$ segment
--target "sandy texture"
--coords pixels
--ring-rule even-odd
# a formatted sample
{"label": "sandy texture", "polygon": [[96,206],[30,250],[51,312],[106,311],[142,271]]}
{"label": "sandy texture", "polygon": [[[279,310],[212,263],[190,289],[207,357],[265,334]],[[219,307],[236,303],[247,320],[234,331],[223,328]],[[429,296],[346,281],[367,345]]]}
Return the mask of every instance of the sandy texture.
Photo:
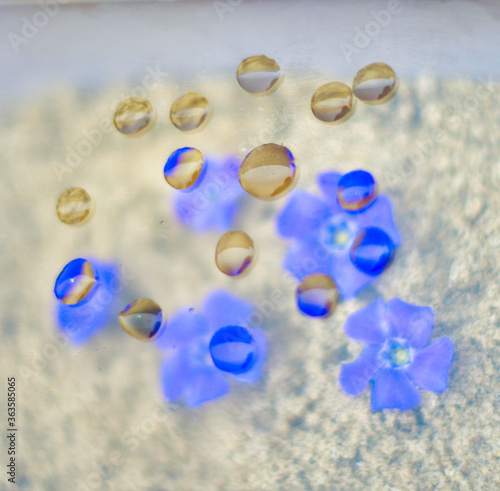
{"label": "sandy texture", "polygon": [[[115,131],[106,131],[79,164],[58,177],[53,162],[62,164],[88,133],[110,123],[116,102],[134,90],[133,86],[93,92],[59,89],[3,115],[0,136],[1,264],[2,374],[18,378],[18,487],[33,490],[107,489],[112,490],[210,490],[499,489],[498,342],[500,210],[500,89],[485,90],[475,81],[403,80],[397,98],[381,108],[358,105],[356,116],[335,129],[317,122],[308,109],[312,92],[327,80],[290,76],[271,98],[253,98],[245,94],[232,79],[195,85],[168,79],[147,93],[159,113],[155,129],[140,138],[127,138]],[[170,204],[172,192],[161,174],[166,157],[178,146],[194,145],[207,155],[244,154],[256,145],[271,141],[289,146],[302,172],[298,188],[315,191],[314,176],[321,170],[367,168],[378,178],[381,191],[392,198],[403,243],[390,270],[356,299],[341,304],[332,319],[324,321],[305,318],[294,309],[294,285],[287,281],[279,265],[287,244],[274,234],[274,216],[285,200],[269,204],[248,198],[237,222],[259,245],[259,261],[248,277],[238,281],[226,278],[216,270],[213,258],[218,234],[197,235],[175,223]],[[161,400],[159,374],[161,352],[126,335],[115,321],[81,348],[55,344],[53,283],[62,266],[72,258],[89,255],[120,262],[127,278],[114,311],[138,296],[153,297],[171,317],[180,306],[197,306],[213,287],[226,287],[268,311],[260,324],[269,336],[269,357],[262,381],[255,386],[235,385],[228,397],[192,411],[166,406]],[[446,335],[454,340],[456,353],[446,394],[422,393],[422,404],[414,411],[370,413],[368,391],[355,400],[341,393],[337,382],[341,362],[355,358],[362,347],[346,338],[341,327],[347,316],[379,295],[435,307],[436,320],[433,338]],[[167,119],[171,102],[189,89],[203,92],[215,107],[213,120],[204,132],[189,136],[181,134]],[[79,229],[59,223],[54,208],[60,192],[71,186],[83,186],[98,202],[94,221]],[[273,291],[284,293],[276,305],[263,305]]]}

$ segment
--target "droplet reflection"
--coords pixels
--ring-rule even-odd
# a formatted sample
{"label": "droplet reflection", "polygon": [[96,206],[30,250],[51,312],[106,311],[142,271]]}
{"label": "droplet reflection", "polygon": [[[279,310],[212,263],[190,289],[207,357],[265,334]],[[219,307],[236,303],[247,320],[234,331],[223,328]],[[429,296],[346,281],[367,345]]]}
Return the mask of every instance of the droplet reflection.
{"label": "droplet reflection", "polygon": [[331,316],[337,306],[339,295],[338,289],[334,281],[329,275],[319,273],[309,275],[302,280],[298,286],[296,292],[296,299],[299,310],[306,315],[313,317],[318,317],[325,318]]}
{"label": "droplet reflection", "polygon": [[371,174],[362,170],[356,170],[345,174],[339,179],[337,189],[337,200],[340,206],[346,210],[351,211],[359,211],[369,206],[374,201],[377,196],[377,186],[375,180]]}
{"label": "droplet reflection", "polygon": [[354,95],[364,103],[372,105],[377,105],[385,103],[392,99],[395,95],[397,91],[397,78],[392,68],[381,62],[368,65],[359,70],[353,81],[353,89]]}
{"label": "droplet reflection", "polygon": [[353,264],[361,271],[369,275],[376,276],[382,273],[390,264],[393,258],[395,246],[389,236],[383,231],[375,227],[367,227],[359,231],[351,246],[350,253],[350,257]]}
{"label": "droplet reflection", "polygon": [[245,272],[249,272],[249,268],[253,263],[255,258],[256,252],[253,240],[244,232],[240,231],[228,231],[220,239],[216,247],[216,253],[215,258],[218,269],[223,273],[229,276],[238,276]]}
{"label": "droplet reflection", "polygon": [[148,100],[141,98],[129,98],[121,103],[116,109],[114,117],[114,124],[118,131],[123,134],[128,136],[137,135],[144,132],[151,127],[155,114],[151,104]]}
{"label": "droplet reflection", "polygon": [[58,218],[64,223],[70,225],[82,225],[89,222],[92,218],[94,213],[94,204],[92,199],[85,189],[77,187],[73,187],[66,190],[61,194],[56,207]]}
{"label": "droplet reflection", "polygon": [[87,260],[82,258],[78,258],[71,261],[65,266],[57,278],[55,284],[54,292],[57,299],[64,304],[71,306],[75,306],[81,302],[89,299],[95,292],[97,288],[98,276],[91,263]]}
{"label": "droplet reflection", "polygon": [[280,68],[276,61],[263,55],[258,55],[245,58],[238,67],[236,76],[239,84],[245,91],[253,95],[267,95],[273,92],[277,89],[280,78]]}
{"label": "droplet reflection", "polygon": [[180,190],[186,189],[190,187],[196,182],[200,175],[204,164],[202,153],[197,149],[189,147],[184,147],[173,152],[168,159],[164,168],[164,176],[166,181],[173,187]]}
{"label": "droplet reflection", "polygon": [[351,88],[344,84],[339,82],[334,82],[321,86],[314,94],[311,101],[311,109],[316,118],[326,123],[339,124],[348,120],[355,113],[355,100]]}
{"label": "droplet reflection", "polygon": [[151,299],[145,298],[140,298],[127,305],[119,314],[118,319],[123,329],[129,334],[135,338],[144,341],[151,341],[160,335],[160,329],[162,325],[162,311],[159,305]]}
{"label": "droplet reflection", "polygon": [[173,124],[180,130],[185,132],[200,129],[205,122],[207,122],[211,113],[211,108],[207,99],[201,94],[194,92],[190,92],[179,98],[172,104],[170,112],[170,118]]}

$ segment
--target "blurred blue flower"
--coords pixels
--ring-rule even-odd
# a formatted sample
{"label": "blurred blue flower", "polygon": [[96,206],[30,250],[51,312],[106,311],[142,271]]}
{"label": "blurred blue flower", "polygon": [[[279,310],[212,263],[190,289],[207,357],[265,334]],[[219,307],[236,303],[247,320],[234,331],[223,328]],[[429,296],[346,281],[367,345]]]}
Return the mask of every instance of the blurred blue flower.
{"label": "blurred blue flower", "polygon": [[[284,260],[284,268],[300,280],[311,273],[326,273],[334,279],[343,298],[350,298],[384,271],[391,262],[395,248],[400,244],[401,240],[393,220],[392,207],[389,198],[383,195],[376,196],[376,185],[370,174],[364,171],[355,171],[342,175],[331,171],[318,175],[318,184],[323,196],[321,198],[303,191],[295,191],[277,218],[277,230],[282,237],[295,239]],[[346,186],[339,187],[340,178],[345,179]],[[356,208],[353,198],[357,198],[359,207]],[[353,180],[358,182],[358,187],[351,185]],[[338,205],[341,198],[344,207]]]}
{"label": "blurred blue flower", "polygon": [[240,162],[234,157],[229,157],[223,160],[206,158],[201,175],[193,186],[183,191],[176,191],[174,197],[174,207],[176,215],[181,223],[197,231],[215,230],[224,232],[232,228],[239,206],[245,195],[244,191],[239,182],[238,173]]}
{"label": "blurred blue flower", "polygon": [[229,393],[230,387],[226,374],[240,382],[256,382],[260,377],[266,353],[266,337],[260,329],[245,327],[248,323],[253,309],[251,305],[224,291],[214,291],[205,301],[200,314],[191,309],[186,309],[178,313],[168,322],[164,332],[157,341],[157,346],[171,352],[162,364],[161,375],[163,393],[169,401],[174,402],[183,399],[187,406],[194,407]]}
{"label": "blurred blue flower", "polygon": [[355,361],[342,365],[339,380],[341,388],[345,393],[355,396],[359,394],[372,382],[371,403],[372,410],[393,409],[405,410],[413,408],[419,403],[421,397],[416,387],[435,392],[443,392],[447,387],[447,379],[454,352],[453,342],[447,337],[440,338],[429,344],[433,323],[433,312],[431,308],[412,305],[395,298],[388,301],[386,306],[381,298],[377,298],[373,303],[349,316],[344,326],[344,331],[350,338],[367,344]]}

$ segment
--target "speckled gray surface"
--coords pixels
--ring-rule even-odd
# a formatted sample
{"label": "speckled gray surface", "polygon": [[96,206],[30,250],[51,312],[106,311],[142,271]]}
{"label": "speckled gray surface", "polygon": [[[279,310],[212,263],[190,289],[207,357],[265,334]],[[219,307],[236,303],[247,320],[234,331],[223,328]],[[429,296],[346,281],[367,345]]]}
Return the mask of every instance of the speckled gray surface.
{"label": "speckled gray surface", "polygon": [[[1,133],[1,263],[2,373],[18,378],[18,487],[33,490],[107,489],[112,490],[208,490],[499,489],[498,341],[500,210],[500,88],[480,89],[477,81],[402,80],[397,99],[381,107],[358,106],[356,115],[344,125],[332,128],[315,121],[309,110],[310,96],[323,79],[288,77],[278,92],[269,98],[251,99],[230,79],[193,85],[167,79],[147,94],[159,112],[155,129],[140,138],[128,138],[108,130],[81,163],[58,178],[52,164],[65,162],[70,147],[74,150],[87,132],[110,120],[116,100],[134,88],[129,86],[90,94],[61,88],[4,115]],[[287,244],[275,236],[273,218],[285,199],[269,204],[248,198],[237,223],[259,244],[259,261],[248,277],[235,281],[221,276],[212,259],[219,234],[196,235],[176,223],[170,207],[171,191],[162,178],[164,160],[174,148],[190,144],[213,156],[233,153],[241,157],[250,147],[270,141],[287,145],[295,155],[301,174],[298,188],[315,191],[314,176],[322,170],[366,168],[378,178],[381,191],[392,198],[403,242],[389,271],[354,300],[341,303],[332,319],[321,321],[299,316],[294,307],[294,288],[279,266]],[[62,266],[71,258],[88,255],[118,260],[128,277],[115,311],[137,296],[150,296],[161,304],[169,317],[181,306],[197,306],[213,287],[224,287],[260,305],[273,290],[284,294],[261,323],[269,338],[269,356],[262,381],[254,386],[234,385],[228,397],[194,410],[166,406],[160,396],[159,367],[162,356],[152,344],[142,344],[124,334],[116,321],[79,349],[55,342],[53,283]],[[353,359],[362,347],[343,336],[342,325],[348,315],[380,295],[435,307],[434,338],[446,335],[454,340],[456,353],[445,394],[422,393],[422,403],[415,411],[371,413],[368,392],[355,400],[341,393],[337,381],[341,362]],[[190,136],[181,134],[167,120],[170,103],[189,88],[203,92],[215,107],[214,117],[206,131]],[[94,221],[79,229],[58,222],[54,207],[60,192],[73,185],[83,186],[98,202]]]}

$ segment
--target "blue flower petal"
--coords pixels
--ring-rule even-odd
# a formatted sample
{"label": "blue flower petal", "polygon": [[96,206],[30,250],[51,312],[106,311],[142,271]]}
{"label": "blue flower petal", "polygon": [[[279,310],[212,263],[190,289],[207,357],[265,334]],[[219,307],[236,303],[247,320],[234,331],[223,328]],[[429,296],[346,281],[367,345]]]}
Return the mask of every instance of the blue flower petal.
{"label": "blue flower petal", "polygon": [[192,356],[188,350],[181,350],[164,360],[161,371],[161,382],[164,396],[170,401],[174,402],[181,398],[188,384],[191,373],[193,369],[193,365]]}
{"label": "blue flower petal", "polygon": [[335,213],[343,211],[339,205],[337,199],[337,188],[338,182],[342,174],[334,172],[327,172],[318,175],[317,180],[317,184],[321,191],[324,198],[330,207],[331,211]]}
{"label": "blue flower petal", "polygon": [[202,316],[191,309],[185,309],[174,316],[171,320],[167,320],[165,329],[156,342],[159,347],[165,349],[176,349],[190,345],[209,332],[208,327],[208,323],[204,316]]}
{"label": "blue flower petal", "polygon": [[350,315],[347,319],[344,325],[344,331],[347,336],[355,340],[369,344],[383,344],[387,338],[391,334],[390,329],[386,320],[386,307],[382,298],[378,297],[374,302]]}
{"label": "blue flower petal", "polygon": [[330,209],[324,201],[309,193],[301,191],[296,191],[291,197],[284,208],[277,217],[277,226],[279,234],[285,237],[297,237],[306,235],[315,231],[319,228],[323,221],[327,219],[330,215]]}
{"label": "blue flower petal", "polygon": [[317,273],[331,274],[332,255],[327,252],[324,247],[319,244],[315,239],[306,239],[304,240],[297,240],[292,243],[284,258],[283,267],[299,280],[301,280],[310,274]]}
{"label": "blue flower petal", "polygon": [[251,304],[242,300],[223,290],[216,290],[205,300],[202,311],[207,319],[210,327],[209,331],[214,332],[220,328],[232,325],[237,326],[244,326],[247,320],[251,315],[253,308]]}
{"label": "blue flower petal", "polygon": [[199,366],[190,373],[189,380],[185,389],[185,401],[187,406],[194,407],[212,400],[223,396],[228,393],[230,389],[230,385],[225,376],[214,366]]}
{"label": "blue flower petal", "polygon": [[407,410],[412,408],[420,402],[420,396],[418,391],[403,369],[399,368],[382,368],[377,373],[373,382],[373,386],[371,396],[371,407],[373,411],[385,409],[392,409]]}
{"label": "blue flower petal", "polygon": [[263,331],[257,328],[250,330],[256,344],[256,357],[255,362],[251,369],[247,372],[239,374],[230,374],[233,378],[241,382],[248,382],[252,383],[258,381],[261,375],[262,370],[266,357],[267,346],[266,337]]}
{"label": "blue flower petal", "polygon": [[452,341],[448,337],[444,337],[437,340],[422,350],[417,352],[413,355],[411,364],[405,368],[406,372],[416,385],[425,390],[436,392],[446,391],[448,374],[454,354],[454,349]]}
{"label": "blue flower petal", "polygon": [[381,347],[377,345],[367,345],[360,354],[357,359],[350,363],[343,364],[340,371],[339,382],[342,389],[347,394],[355,396],[361,393],[366,387],[374,375],[381,367],[383,363],[378,357]]}
{"label": "blue flower petal", "polygon": [[389,323],[393,326],[401,338],[408,340],[411,347],[416,349],[420,349],[426,346],[430,339],[433,326],[433,312],[431,308],[418,306],[407,303],[397,298],[393,298],[387,302],[387,314]]}

